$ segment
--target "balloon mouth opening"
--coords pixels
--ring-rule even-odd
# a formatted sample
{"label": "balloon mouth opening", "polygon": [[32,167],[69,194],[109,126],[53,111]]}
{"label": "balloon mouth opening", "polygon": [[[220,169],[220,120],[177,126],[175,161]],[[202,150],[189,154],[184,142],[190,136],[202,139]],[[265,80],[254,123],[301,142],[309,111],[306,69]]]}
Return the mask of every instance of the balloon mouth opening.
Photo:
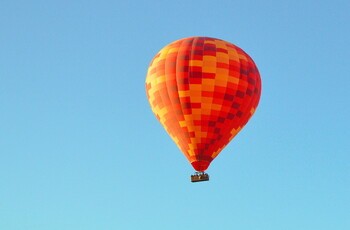
{"label": "balloon mouth opening", "polygon": [[192,165],[195,170],[199,172],[203,172],[209,167],[210,163],[209,161],[195,161],[190,163],[192,164]]}

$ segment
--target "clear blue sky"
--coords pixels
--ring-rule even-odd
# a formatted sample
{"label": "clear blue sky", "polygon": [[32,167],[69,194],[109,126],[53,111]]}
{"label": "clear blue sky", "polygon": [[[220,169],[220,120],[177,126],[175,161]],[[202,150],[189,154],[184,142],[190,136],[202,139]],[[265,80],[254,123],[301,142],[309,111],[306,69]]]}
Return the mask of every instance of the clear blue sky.
{"label": "clear blue sky", "polygon": [[[319,1],[230,1],[174,1],[43,1],[31,1],[1,0],[0,5],[0,230],[11,230],[175,229],[306,230],[350,230],[350,99],[349,95],[350,37],[350,4],[349,0]],[[144,84],[148,64],[160,48],[177,39],[195,35],[221,38],[240,46],[254,59],[261,73],[263,84],[262,98],[256,114],[245,128],[214,161],[208,171],[211,176],[211,182],[191,184],[188,177],[194,171],[150,111],[145,93]]]}

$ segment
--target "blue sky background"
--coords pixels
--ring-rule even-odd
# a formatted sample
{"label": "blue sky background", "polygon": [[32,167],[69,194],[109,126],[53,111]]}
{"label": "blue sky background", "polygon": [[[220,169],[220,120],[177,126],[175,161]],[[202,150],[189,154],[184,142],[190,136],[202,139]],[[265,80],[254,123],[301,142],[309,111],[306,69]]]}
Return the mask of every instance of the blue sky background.
{"label": "blue sky background", "polygon": [[[309,230],[350,229],[350,102],[349,98],[350,34],[350,2],[346,0],[322,1],[207,1],[100,1],[31,1],[1,0],[0,5],[0,229],[9,230],[172,229]],[[151,112],[145,93],[144,85],[147,68],[152,58],[162,47],[175,40],[190,36],[209,36],[227,40],[243,48],[255,61],[260,71],[263,84],[262,97],[257,112],[245,128],[214,161],[208,171],[211,176],[210,182],[193,184],[188,179],[193,170]]]}

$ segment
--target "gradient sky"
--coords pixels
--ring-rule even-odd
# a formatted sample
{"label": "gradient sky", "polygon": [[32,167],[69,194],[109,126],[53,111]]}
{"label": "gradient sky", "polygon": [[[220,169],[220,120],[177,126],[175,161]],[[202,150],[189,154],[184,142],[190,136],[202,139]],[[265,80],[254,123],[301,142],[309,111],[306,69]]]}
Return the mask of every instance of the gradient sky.
{"label": "gradient sky", "polygon": [[[256,1],[210,1],[206,0],[138,1],[36,1],[0,0],[0,230],[19,230],[174,229],[305,230],[350,230],[350,100],[349,96],[350,36],[350,0],[320,1]],[[254,59],[260,71],[263,85],[262,96],[257,112],[245,128],[221,153],[207,170],[211,177],[210,182],[193,184],[188,180],[193,169],[152,114],[146,97],[144,85],[147,68],[152,58],[162,47],[175,40],[191,36],[209,36],[224,39],[241,47]]]}

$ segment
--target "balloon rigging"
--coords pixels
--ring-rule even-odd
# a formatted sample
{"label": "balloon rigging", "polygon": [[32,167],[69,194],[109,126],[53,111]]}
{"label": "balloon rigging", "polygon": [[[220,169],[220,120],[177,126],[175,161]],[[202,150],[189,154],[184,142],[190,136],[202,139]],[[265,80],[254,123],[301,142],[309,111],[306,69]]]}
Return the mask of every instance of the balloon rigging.
{"label": "balloon rigging", "polygon": [[220,39],[205,37],[190,37],[175,41],[159,51],[150,63],[146,78],[146,92],[152,110],[156,117],[196,171],[191,177],[191,182],[209,181],[209,175],[204,172],[223,149],[243,128],[254,113],[259,103],[261,92],[261,81],[259,72],[252,58],[241,49],[235,45]]}

